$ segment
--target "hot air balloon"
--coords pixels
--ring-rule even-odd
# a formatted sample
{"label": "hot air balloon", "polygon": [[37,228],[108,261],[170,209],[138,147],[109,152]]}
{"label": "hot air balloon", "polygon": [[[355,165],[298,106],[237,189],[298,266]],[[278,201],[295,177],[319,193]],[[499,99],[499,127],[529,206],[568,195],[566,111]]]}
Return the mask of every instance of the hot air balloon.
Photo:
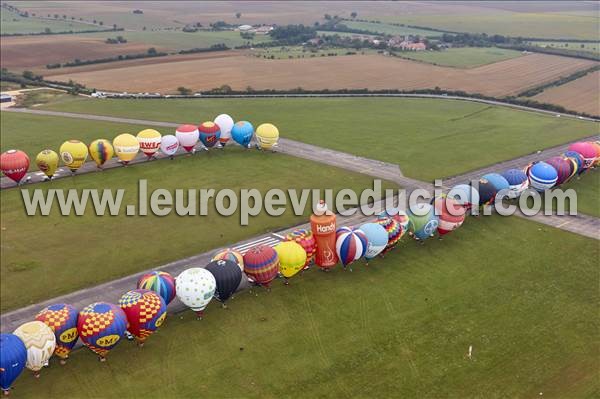
{"label": "hot air balloon", "polygon": [[114,153],[114,149],[112,145],[109,140],[103,139],[97,139],[92,142],[89,146],[89,154],[92,159],[96,164],[99,169],[109,160],[113,157]]}
{"label": "hot air balloon", "polygon": [[594,166],[596,166],[600,165],[600,141],[593,141],[595,142],[591,142],[591,143],[594,147],[596,150],[596,159],[594,163]]}
{"label": "hot air balloon", "polygon": [[124,133],[117,136],[113,141],[113,145],[115,153],[118,159],[125,165],[126,165],[136,157],[140,149],[140,145],[136,137],[128,133]]}
{"label": "hot air balloon", "polygon": [[388,234],[385,228],[381,224],[377,223],[366,223],[360,226],[360,230],[365,234],[368,243],[366,251],[364,256],[367,261],[374,258],[382,252],[386,247],[388,243]]}
{"label": "hot air balloon", "polygon": [[231,131],[231,135],[233,140],[237,143],[243,147],[247,148],[251,141],[254,133],[254,129],[251,123],[246,121],[240,121],[235,123]]}
{"label": "hot air balloon", "polygon": [[0,337],[0,387],[6,396],[8,395],[12,384],[21,373],[25,366],[27,361],[27,349],[21,339],[15,335],[2,333]]}
{"label": "hot air balloon", "polygon": [[200,124],[198,128],[199,134],[199,138],[202,143],[205,147],[210,148],[214,147],[219,141],[221,133],[219,125],[213,122],[207,121]]}
{"label": "hot air balloon", "polygon": [[366,235],[359,229],[347,227],[344,226],[336,230],[336,250],[338,257],[345,268],[356,260],[360,259],[366,252],[368,245],[368,241]]}
{"label": "hot air balloon", "polygon": [[80,311],[78,319],[77,328],[80,337],[82,341],[88,348],[99,356],[100,361],[105,361],[108,352],[117,345],[127,329],[127,317],[121,308],[113,304],[102,302],[98,302],[89,305]]}
{"label": "hot air balloon", "polygon": [[583,169],[588,169],[595,163],[597,154],[595,146],[590,142],[577,142],[569,145],[568,150],[570,151],[574,151],[578,153],[583,157],[584,161]]}
{"label": "hot air balloon", "polygon": [[136,339],[141,347],[148,337],[162,325],[167,315],[167,306],[162,297],[153,291],[142,289],[130,290],[122,296],[119,301],[119,305],[127,317],[128,325],[127,329]]}
{"label": "hot air balloon", "polygon": [[137,286],[138,289],[144,289],[153,291],[159,294],[163,299],[167,305],[176,297],[176,290],[175,279],[169,273],[160,271],[152,271],[141,276],[138,281]]}
{"label": "hot air balloon", "polygon": [[529,181],[527,176],[525,172],[519,169],[509,169],[502,173],[502,176],[505,178],[509,185],[509,189],[508,198],[518,198],[529,186]]}
{"label": "hot air balloon", "polygon": [[77,342],[78,336],[77,328],[78,312],[73,306],[62,303],[49,306],[45,308],[36,315],[36,320],[43,322],[51,328],[54,333],[56,340],[56,347],[53,353],[61,359],[61,364],[65,364],[71,351]]}
{"label": "hot air balloon", "polygon": [[205,268],[213,275],[216,282],[216,288],[213,296],[224,305],[227,300],[235,293],[241,282],[243,275],[237,263],[230,260],[213,260]]}
{"label": "hot air balloon", "polygon": [[556,170],[550,165],[544,162],[536,162],[530,167],[528,171],[528,175],[530,180],[530,185],[538,191],[543,191],[554,187],[558,179],[558,174]]}
{"label": "hot air balloon", "polygon": [[201,268],[190,268],[182,272],[176,279],[177,296],[182,303],[190,308],[197,313],[198,318],[202,318],[204,310],[214,295],[216,288],[216,281],[212,273],[205,269]]}
{"label": "hot air balloon", "polygon": [[277,128],[273,125],[269,123],[265,123],[258,126],[256,130],[257,145],[261,149],[267,150],[271,149],[276,146],[279,138],[279,132]]}
{"label": "hot air balloon", "polygon": [[307,256],[306,252],[301,245],[293,241],[283,241],[276,245],[274,248],[278,256],[280,265],[278,270],[285,279],[285,284],[288,285],[288,279],[292,277],[302,270],[303,270],[306,264],[306,260]]}
{"label": "hot air balloon", "polygon": [[138,133],[136,137],[138,141],[140,150],[148,157],[148,159],[153,157],[158,151],[161,145],[162,138],[161,133],[156,130],[152,129],[144,129]]}
{"label": "hot air balloon", "polygon": [[316,242],[315,264],[322,270],[327,271],[332,268],[339,262],[335,251],[336,235],[336,215],[328,210],[327,204],[321,199],[315,207],[314,212],[310,217],[311,229]]}
{"label": "hot air balloon", "polygon": [[244,263],[244,272],[253,282],[259,285],[262,285],[268,288],[272,280],[276,277],[279,270],[279,259],[276,251],[271,247],[264,245],[258,245],[248,250],[243,257]]}
{"label": "hot air balloon", "polygon": [[68,140],[62,144],[59,150],[60,157],[65,166],[70,169],[73,174],[85,163],[88,155],[88,147],[82,142],[78,140]]}
{"label": "hot air balloon", "polygon": [[426,203],[419,203],[412,206],[409,215],[411,222],[414,237],[419,240],[425,240],[434,234],[439,224],[439,219],[437,215],[435,215],[434,207]]}
{"label": "hot air balloon", "polygon": [[462,206],[467,210],[471,209],[473,206],[477,207],[480,202],[480,198],[478,190],[474,187],[469,184],[460,184],[453,187],[449,192],[447,197],[454,199],[458,204]]}
{"label": "hot air balloon", "polygon": [[285,236],[285,240],[289,241],[293,241],[297,243],[302,246],[305,251],[307,255],[306,262],[304,268],[307,268],[309,264],[313,261],[317,250],[316,246],[316,242],[311,230],[307,229],[296,229],[290,233]]}
{"label": "hot air balloon", "polygon": [[385,210],[377,215],[379,219],[391,218],[397,223],[400,228],[400,234],[397,240],[400,240],[408,230],[410,225],[410,219],[407,214],[403,211],[398,209],[391,211]]}
{"label": "hot air balloon", "polygon": [[27,350],[27,356],[26,367],[34,372],[34,374],[38,379],[40,370],[48,362],[54,351],[56,346],[56,338],[51,328],[41,321],[32,321],[24,324],[19,327],[13,332],[24,344]]}
{"label": "hot air balloon", "polygon": [[179,142],[179,145],[185,149],[188,153],[193,152],[194,148],[197,143],[199,138],[198,128],[194,125],[185,124],[178,127],[175,135]]}
{"label": "hot air balloon", "polygon": [[29,157],[23,151],[17,150],[8,150],[0,155],[0,170],[9,178],[19,184],[21,180],[27,173],[30,163]]}
{"label": "hot air balloon", "polygon": [[574,167],[572,162],[565,158],[560,156],[556,156],[544,161],[555,169],[557,173],[557,177],[556,186],[559,186],[564,183],[572,176]]}
{"label": "hot air balloon", "polygon": [[215,123],[219,126],[221,133],[219,141],[223,148],[231,138],[231,131],[234,124],[233,120],[230,115],[224,114],[220,114],[214,119],[214,123]]}
{"label": "hot air balloon", "polygon": [[496,197],[497,191],[495,185],[491,182],[486,179],[482,178],[478,181],[477,190],[479,194],[479,205],[482,206],[489,205],[493,203]]}
{"label": "hot air balloon", "polygon": [[564,153],[564,156],[573,163],[575,168],[575,172],[573,173],[577,173],[579,175],[580,175],[585,171],[584,166],[584,160],[582,155],[577,152],[573,151],[568,151]]}
{"label": "hot air balloon", "polygon": [[493,184],[494,187],[496,191],[496,193],[500,192],[502,190],[508,190],[510,185],[506,179],[500,174],[496,173],[489,173],[482,176],[482,179],[486,180]]}
{"label": "hot air balloon", "polygon": [[230,248],[225,249],[218,252],[212,257],[211,261],[222,260],[227,260],[235,262],[243,273],[244,267],[243,257],[241,253]]}
{"label": "hot air balloon", "polygon": [[400,225],[396,220],[391,217],[385,216],[387,214],[379,214],[376,223],[380,224],[386,231],[388,235],[388,242],[385,248],[381,253],[384,254],[391,250],[395,246],[396,246],[403,234],[402,229]]}
{"label": "hot air balloon", "polygon": [[179,141],[176,136],[170,135],[166,135],[162,137],[160,148],[161,152],[173,159],[173,155],[178,151],[179,147]]}
{"label": "hot air balloon", "polygon": [[434,203],[436,213],[439,219],[439,223],[437,229],[440,239],[446,234],[459,228],[463,223],[465,219],[465,215],[466,211],[464,207],[460,205],[454,200],[445,196],[435,198]]}
{"label": "hot air balloon", "polygon": [[57,153],[49,149],[46,149],[37,154],[36,159],[36,164],[39,170],[43,172],[50,180],[58,168],[59,158]]}

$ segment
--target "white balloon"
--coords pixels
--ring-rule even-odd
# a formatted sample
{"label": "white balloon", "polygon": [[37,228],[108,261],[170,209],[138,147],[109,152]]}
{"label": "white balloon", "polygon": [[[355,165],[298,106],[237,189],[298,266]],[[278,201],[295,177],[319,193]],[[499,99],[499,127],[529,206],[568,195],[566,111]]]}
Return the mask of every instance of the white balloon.
{"label": "white balloon", "polygon": [[177,128],[176,132],[176,136],[180,144],[186,151],[190,152],[193,150],[199,139],[199,132],[197,127],[193,125],[182,125]]}
{"label": "white balloon", "polygon": [[179,147],[179,142],[177,138],[175,136],[171,135],[166,135],[162,137],[162,138],[160,146],[160,150],[166,155],[170,156],[175,154],[177,151]]}
{"label": "white balloon", "polygon": [[182,272],[176,279],[176,294],[180,301],[197,313],[201,313],[206,307],[211,300],[216,290],[216,281],[212,273],[203,268],[191,268]]}
{"label": "white balloon", "polygon": [[22,340],[27,350],[27,358],[26,367],[35,372],[39,371],[48,361],[54,352],[56,345],[56,339],[54,333],[50,327],[43,322],[39,321],[32,321],[22,325],[15,330],[14,334]]}
{"label": "white balloon", "polygon": [[219,142],[223,145],[227,143],[231,138],[231,130],[234,124],[232,117],[227,114],[220,114],[214,119],[214,123],[215,123],[219,126],[221,133]]}

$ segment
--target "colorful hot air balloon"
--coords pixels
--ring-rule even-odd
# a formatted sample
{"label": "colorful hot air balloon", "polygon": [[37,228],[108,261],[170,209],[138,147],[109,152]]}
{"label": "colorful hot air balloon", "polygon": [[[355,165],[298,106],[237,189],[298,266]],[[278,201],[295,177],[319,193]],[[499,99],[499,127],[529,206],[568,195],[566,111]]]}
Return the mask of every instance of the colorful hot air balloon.
{"label": "colorful hot air balloon", "polygon": [[555,169],[557,173],[557,177],[556,186],[559,186],[564,183],[572,176],[574,167],[572,162],[565,158],[560,156],[556,156],[544,161]]}
{"label": "colorful hot air balloon", "polygon": [[496,191],[496,193],[500,192],[502,190],[508,190],[510,185],[507,180],[501,174],[495,173],[489,173],[482,176],[482,179],[486,180],[493,184],[494,187]]}
{"label": "colorful hot air balloon", "polygon": [[276,146],[279,138],[279,132],[277,128],[273,124],[265,123],[258,126],[256,130],[256,135],[258,148],[266,150],[271,149]]}
{"label": "colorful hot air balloon", "polygon": [[161,271],[152,271],[141,276],[138,281],[137,286],[138,289],[144,289],[153,291],[159,294],[163,299],[167,305],[176,297],[176,289],[175,280],[169,273]]}
{"label": "colorful hot air balloon", "polygon": [[210,148],[214,147],[219,141],[221,133],[219,125],[213,122],[207,121],[200,124],[198,128],[199,134],[199,138],[202,143],[205,147]]}
{"label": "colorful hot air balloon", "polygon": [[386,247],[388,243],[388,233],[382,225],[378,223],[366,223],[360,226],[360,230],[364,233],[367,239],[368,243],[366,251],[364,255],[365,259],[369,260],[374,258],[382,252]]}
{"label": "colorful hot air balloon", "polygon": [[59,303],[47,307],[37,314],[36,320],[43,322],[51,328],[54,333],[56,340],[56,347],[53,353],[61,359],[61,364],[65,364],[66,360],[77,341],[78,337],[77,327],[78,313],[76,309],[72,306],[64,303]]}
{"label": "colorful hot air balloon", "polygon": [[313,261],[317,250],[316,245],[316,241],[313,235],[311,230],[307,229],[296,229],[290,233],[285,236],[285,240],[289,241],[293,241],[297,243],[302,246],[305,251],[307,255],[305,266],[305,269]]}
{"label": "colorful hot air balloon", "polygon": [[277,253],[273,248],[265,245],[260,245],[252,248],[243,256],[244,262],[244,272],[254,283],[268,287],[271,281],[276,277],[279,270],[279,261]]}
{"label": "colorful hot air balloon", "polygon": [[471,209],[474,205],[476,207],[479,205],[480,201],[479,193],[477,189],[469,184],[460,184],[453,187],[448,193],[448,197],[454,199],[458,204],[462,206],[467,210]]}
{"label": "colorful hot air balloon", "polygon": [[88,348],[99,356],[100,361],[105,361],[108,352],[117,345],[127,329],[127,317],[121,308],[113,304],[102,302],[98,302],[89,305],[80,311],[78,319],[77,328],[80,337],[82,341]]}
{"label": "colorful hot air balloon", "polygon": [[32,321],[24,324],[19,327],[13,332],[24,344],[27,350],[27,356],[26,367],[34,372],[35,377],[39,377],[39,372],[46,363],[48,362],[54,351],[56,346],[56,338],[51,328],[41,321]]}
{"label": "colorful hot air balloon", "polygon": [[597,154],[595,146],[590,142],[577,142],[569,145],[568,150],[570,151],[574,151],[578,153],[583,157],[584,161],[583,169],[588,169],[595,163]]}
{"label": "colorful hot air balloon", "polygon": [[230,260],[212,260],[205,268],[213,275],[216,282],[216,288],[214,294],[216,299],[224,304],[236,291],[242,281],[243,275],[237,263]]}
{"label": "colorful hot air balloon", "polygon": [[479,195],[479,205],[482,206],[489,205],[493,203],[496,197],[497,192],[496,187],[492,182],[487,180],[488,179],[481,178],[478,182],[477,190]]}
{"label": "colorful hot air balloon", "polygon": [[582,155],[577,152],[573,151],[568,151],[564,153],[564,156],[574,164],[575,170],[573,176],[576,172],[579,176],[580,175],[587,169],[584,169],[584,159]]}
{"label": "colorful hot air balloon", "polygon": [[219,141],[223,148],[231,138],[231,131],[234,124],[233,120],[230,115],[224,114],[220,114],[214,119],[214,123],[215,123],[219,126],[221,133]]}
{"label": "colorful hot air balloon", "polygon": [[65,166],[70,169],[73,174],[85,163],[88,155],[88,147],[82,142],[78,140],[68,140],[62,144],[59,150],[60,157]]}
{"label": "colorful hot air balloon", "polygon": [[225,249],[218,252],[212,257],[211,261],[222,260],[228,260],[233,262],[237,264],[241,271],[244,271],[244,266],[243,257],[241,253],[230,248]]}
{"label": "colorful hot air balloon", "polygon": [[177,296],[182,303],[192,309],[201,319],[204,310],[214,295],[216,288],[216,281],[212,273],[202,268],[190,268],[182,272],[176,279]]}
{"label": "colorful hot air balloon", "polygon": [[288,285],[288,279],[292,277],[302,270],[303,270],[306,264],[306,260],[307,256],[306,252],[301,245],[293,241],[282,241],[274,247],[279,259],[280,266],[279,271],[286,280],[284,284]]}
{"label": "colorful hot air balloon", "polygon": [[420,203],[412,206],[409,215],[411,222],[414,237],[419,240],[425,240],[434,234],[439,224],[439,219],[437,215],[435,215],[434,207],[432,205],[425,203]]}
{"label": "colorful hot air balloon", "polygon": [[43,172],[49,179],[53,176],[57,169],[58,168],[59,158],[58,154],[52,150],[46,149],[37,154],[35,162],[39,170]]}
{"label": "colorful hot air balloon", "polygon": [[27,173],[30,163],[29,157],[23,151],[17,150],[8,150],[0,155],[0,169],[6,176],[14,181],[18,184],[21,180]]}
{"label": "colorful hot air balloon", "polygon": [[466,211],[464,207],[460,205],[454,200],[445,196],[435,198],[434,203],[436,213],[439,219],[439,223],[437,228],[440,238],[444,235],[459,228],[463,223],[465,219],[465,215]]}
{"label": "colorful hot air balloon", "polygon": [[108,140],[104,139],[97,139],[92,142],[89,146],[89,152],[90,156],[99,169],[103,165],[114,156],[114,149],[112,144]]}
{"label": "colorful hot air balloon", "polygon": [[396,220],[391,217],[385,216],[388,214],[387,213],[379,214],[376,223],[380,224],[386,231],[388,235],[388,242],[385,248],[382,252],[382,255],[386,253],[396,246],[403,234],[402,229],[400,225]]}
{"label": "colorful hot air balloon", "polygon": [[17,378],[20,375],[26,364],[27,358],[27,349],[21,339],[15,335],[2,333],[0,337],[0,387],[6,396],[8,395],[12,384]]}
{"label": "colorful hot air balloon", "polygon": [[179,141],[176,136],[170,135],[166,135],[162,137],[160,148],[161,152],[168,156],[172,158],[173,155],[178,151],[179,147]]}
{"label": "colorful hot air balloon", "polygon": [[179,142],[179,145],[185,149],[188,153],[193,151],[196,144],[197,144],[199,137],[199,131],[195,125],[186,124],[178,127],[175,135]]}
{"label": "colorful hot air balloon", "polygon": [[141,347],[148,337],[162,325],[167,315],[167,306],[162,297],[153,291],[142,289],[130,290],[122,296],[119,301],[119,305],[127,317],[128,325],[127,329],[136,339]]}
{"label": "colorful hot air balloon", "polygon": [[390,211],[386,210],[378,214],[378,219],[383,219],[390,218],[394,220],[398,225],[400,229],[400,234],[397,240],[400,240],[408,230],[410,225],[410,219],[405,212],[398,209],[394,209],[396,210]]}
{"label": "colorful hot air balloon", "polygon": [[532,187],[538,191],[543,191],[554,187],[558,179],[558,174],[556,170],[550,165],[544,162],[536,162],[529,168],[528,173],[529,178],[531,187]]}
{"label": "colorful hot air balloon", "polygon": [[149,158],[153,157],[158,151],[161,145],[162,138],[161,133],[156,130],[152,129],[144,129],[138,133],[136,137],[139,143],[139,147],[142,152]]}
{"label": "colorful hot air balloon", "polygon": [[136,157],[140,149],[140,145],[136,137],[128,133],[124,133],[117,136],[113,141],[113,145],[115,153],[118,159],[125,165],[126,165]]}
{"label": "colorful hot air balloon", "polygon": [[231,131],[231,135],[233,140],[237,143],[243,147],[247,148],[251,142],[254,132],[254,128],[250,122],[244,121],[240,121],[235,123]]}
{"label": "colorful hot air balloon", "polygon": [[529,181],[527,176],[525,172],[519,169],[509,169],[502,173],[502,176],[505,178],[509,185],[509,189],[508,198],[518,198],[529,186]]}
{"label": "colorful hot air balloon", "polygon": [[593,141],[595,142],[590,142],[594,147],[596,150],[596,159],[594,163],[594,166],[596,166],[600,165],[600,141]]}
{"label": "colorful hot air balloon", "polygon": [[310,216],[311,230],[315,238],[316,248],[315,258],[314,263],[322,270],[327,271],[332,268],[339,262],[335,251],[336,235],[336,215],[328,210],[327,204],[321,199],[314,209],[314,213]]}
{"label": "colorful hot air balloon", "polygon": [[366,235],[359,229],[347,227],[344,226],[336,230],[336,252],[344,268],[360,258],[365,254],[368,246],[368,241]]}

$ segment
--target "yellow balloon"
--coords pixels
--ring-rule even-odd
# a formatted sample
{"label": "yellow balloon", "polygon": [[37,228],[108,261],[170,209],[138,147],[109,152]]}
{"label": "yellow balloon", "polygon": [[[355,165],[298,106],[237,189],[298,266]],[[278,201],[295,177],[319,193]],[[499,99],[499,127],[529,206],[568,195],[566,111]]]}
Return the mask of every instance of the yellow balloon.
{"label": "yellow balloon", "polygon": [[47,176],[51,178],[57,170],[59,161],[59,157],[57,153],[49,149],[47,149],[40,152],[36,157],[36,164],[39,170],[43,172]]}
{"label": "yellow balloon", "polygon": [[265,123],[260,125],[256,130],[256,135],[259,147],[263,149],[270,149],[277,144],[279,137],[279,133],[278,129],[274,125],[269,123]]}
{"label": "yellow balloon", "polygon": [[97,139],[92,142],[89,147],[90,156],[94,161],[98,167],[102,166],[105,162],[112,158],[114,154],[114,150],[112,145],[109,140],[103,139]]}
{"label": "yellow balloon", "polygon": [[280,272],[284,277],[288,278],[293,276],[303,269],[305,265],[307,256],[306,252],[301,245],[293,241],[285,241],[276,245],[274,248],[278,255],[280,262]]}
{"label": "yellow balloon", "polygon": [[150,158],[157,152],[160,147],[162,137],[161,133],[153,129],[146,129],[139,132],[136,137],[140,145],[140,148],[143,153]]}
{"label": "yellow balloon", "polygon": [[85,144],[78,140],[68,140],[62,144],[59,150],[60,156],[63,163],[73,172],[80,168],[85,162],[87,158],[88,154],[88,149]]}
{"label": "yellow balloon", "polygon": [[118,135],[113,141],[113,145],[114,149],[116,155],[123,164],[126,164],[135,158],[139,150],[140,146],[138,141],[136,137],[127,133]]}

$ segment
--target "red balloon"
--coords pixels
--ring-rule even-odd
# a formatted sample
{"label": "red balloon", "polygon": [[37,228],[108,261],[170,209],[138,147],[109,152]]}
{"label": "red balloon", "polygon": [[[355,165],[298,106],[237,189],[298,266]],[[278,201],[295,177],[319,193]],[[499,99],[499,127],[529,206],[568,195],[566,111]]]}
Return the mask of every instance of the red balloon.
{"label": "red balloon", "polygon": [[452,199],[447,197],[437,197],[434,202],[435,208],[439,218],[438,232],[440,236],[442,236],[456,229],[461,226],[465,219],[465,208]]}
{"label": "red balloon", "polygon": [[19,183],[21,180],[27,173],[30,163],[29,157],[23,151],[17,150],[8,150],[0,155],[0,170],[8,177],[17,183]]}
{"label": "red balloon", "polygon": [[555,168],[557,172],[558,176],[557,183],[556,181],[556,186],[558,186],[565,182],[572,176],[573,170],[573,165],[571,161],[565,158],[560,156],[556,156],[544,161],[548,164]]}
{"label": "red balloon", "polygon": [[279,261],[277,253],[272,247],[265,245],[260,245],[250,249],[243,257],[244,265],[244,271],[255,283],[266,286],[268,287],[270,283],[276,276],[279,270]]}

